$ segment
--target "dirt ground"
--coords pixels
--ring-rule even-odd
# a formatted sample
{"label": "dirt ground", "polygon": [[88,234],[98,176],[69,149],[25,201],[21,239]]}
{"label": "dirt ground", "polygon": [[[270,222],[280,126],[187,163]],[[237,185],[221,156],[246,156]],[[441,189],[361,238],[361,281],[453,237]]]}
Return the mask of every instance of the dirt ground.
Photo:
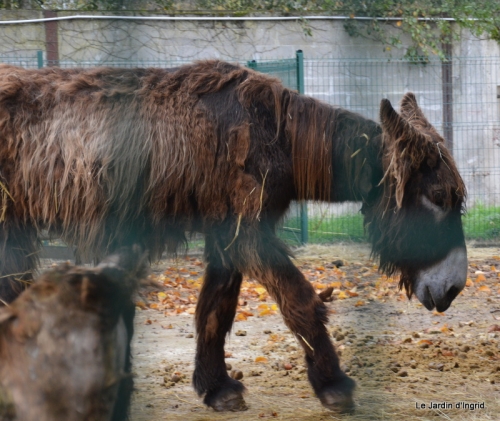
{"label": "dirt ground", "polygon": [[[302,353],[296,340],[286,328],[273,302],[256,282],[248,279],[244,281],[236,321],[226,343],[226,361],[234,371],[241,371],[247,392],[245,397],[249,410],[239,413],[218,413],[204,407],[191,386],[195,345],[193,315],[204,264],[197,255],[162,261],[152,267],[152,274],[140,293],[133,350],[136,391],[133,400],[131,417],[132,421],[161,420],[338,420],[500,420],[500,248],[469,248],[469,278],[465,289],[444,314],[427,311],[415,298],[410,301],[397,289],[397,280],[380,275],[366,245],[346,244],[327,247],[310,246],[297,251],[296,263],[319,292],[332,285],[334,301],[326,304],[330,310],[329,330],[340,353],[342,366],[357,382],[355,414],[338,416],[322,408],[307,381]],[[441,404],[441,408],[427,409],[432,402]],[[340,258],[344,265],[336,267]]]}

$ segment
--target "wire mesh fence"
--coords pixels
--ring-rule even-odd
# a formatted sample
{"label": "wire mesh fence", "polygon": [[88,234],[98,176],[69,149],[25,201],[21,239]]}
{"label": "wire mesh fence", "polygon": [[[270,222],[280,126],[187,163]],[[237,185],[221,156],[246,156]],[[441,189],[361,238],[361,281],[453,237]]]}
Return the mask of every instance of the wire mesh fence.
{"label": "wire mesh fence", "polygon": [[[378,121],[379,106],[381,98],[387,98],[396,106],[406,91],[414,92],[421,108],[428,119],[444,137],[453,154],[468,190],[468,211],[464,219],[466,236],[470,239],[487,240],[496,240],[500,235],[500,57],[488,57],[466,58],[456,57],[447,62],[436,60],[426,60],[418,62],[405,60],[329,59],[305,59],[305,93],[329,103],[356,112]],[[344,238],[358,239],[362,234],[361,216],[355,212],[360,207],[350,203],[336,205],[317,205],[309,214],[311,230],[309,234],[310,241],[321,241],[325,238]]]}
{"label": "wire mesh fence", "polygon": [[0,63],[18,66],[26,68],[38,68],[44,66],[43,56],[42,51],[36,51],[16,52],[17,53],[0,54]]}
{"label": "wire mesh fence", "polygon": [[[381,98],[388,98],[396,107],[405,92],[414,92],[421,108],[428,119],[445,138],[453,154],[468,190],[468,211],[464,218],[466,236],[470,239],[493,241],[500,239],[500,57],[454,58],[447,62],[426,59],[418,62],[399,59],[309,59],[305,56],[302,70],[298,68],[296,59],[278,60],[240,61],[244,65],[280,78],[292,89],[303,89],[304,93],[333,105],[345,108],[377,121]],[[300,204],[293,203],[283,223],[282,237],[294,245],[304,240],[301,230],[307,227],[309,242],[330,242],[342,240],[364,240],[363,217],[359,214],[360,203],[323,204],[319,203],[308,203],[306,223]],[[99,65],[122,67],[177,67],[188,62],[180,60],[160,61],[117,61],[57,62],[60,67],[92,67]],[[50,65],[41,54],[35,51],[0,57],[0,62],[32,68]],[[299,86],[298,76],[303,71],[304,88]]]}

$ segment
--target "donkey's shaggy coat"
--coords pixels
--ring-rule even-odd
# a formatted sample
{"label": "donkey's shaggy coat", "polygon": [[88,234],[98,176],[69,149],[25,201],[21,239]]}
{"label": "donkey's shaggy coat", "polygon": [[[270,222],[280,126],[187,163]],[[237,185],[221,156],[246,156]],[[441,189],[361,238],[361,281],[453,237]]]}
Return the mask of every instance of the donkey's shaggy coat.
{"label": "donkey's shaggy coat", "polygon": [[214,409],[243,409],[242,384],[228,377],[224,363],[224,342],[234,317],[243,272],[260,280],[277,302],[287,324],[305,349],[310,381],[323,404],[330,407],[350,408],[353,382],[340,370],[338,360],[324,325],[327,321],[325,306],[290,260],[288,248],[275,236],[275,226],[293,200],[360,200],[375,254],[381,255],[381,267],[388,272],[402,271],[402,282],[411,295],[412,289],[427,307],[446,308],[462,288],[462,272],[449,274],[450,258],[462,264],[465,251],[460,213],[466,190],[443,141],[421,113],[412,94],[404,97],[401,116],[395,112],[388,101],[381,102],[382,126],[360,116],[287,90],[279,81],[244,68],[219,61],[206,61],[175,69],[68,69],[49,68],[35,71],[6,66],[0,67],[0,275],[12,275],[2,282],[1,295],[7,301],[13,299],[36,266],[37,236],[43,228],[75,247],[81,257],[96,259],[122,245],[138,242],[148,249],[152,260],[160,257],[165,248],[175,252],[186,231],[205,232],[207,269],[196,313],[198,340],[194,387]]}

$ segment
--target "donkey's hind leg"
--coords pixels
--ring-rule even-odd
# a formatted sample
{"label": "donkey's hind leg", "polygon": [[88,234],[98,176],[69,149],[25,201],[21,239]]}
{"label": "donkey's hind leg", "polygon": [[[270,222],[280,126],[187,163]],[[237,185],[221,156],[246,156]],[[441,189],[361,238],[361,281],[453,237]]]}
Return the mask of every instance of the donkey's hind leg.
{"label": "donkey's hind leg", "polygon": [[258,266],[250,269],[250,274],[259,280],[275,300],[279,306],[285,322],[304,349],[308,368],[308,378],[316,394],[324,406],[330,409],[341,412],[350,412],[354,407],[352,396],[356,383],[340,369],[339,360],[325,326],[328,320],[326,307],[304,276],[293,264],[290,259],[286,248],[274,235],[268,233],[258,240],[257,251],[261,262]]}
{"label": "donkey's hind leg", "polygon": [[247,409],[243,397],[244,387],[241,382],[231,378],[227,374],[224,356],[225,337],[231,328],[235,315],[242,278],[242,274],[229,264],[224,265],[218,254],[211,246],[211,240],[207,235],[207,251],[206,256],[208,263],[205,273],[204,282],[198,300],[196,312],[197,346],[193,379],[194,388],[200,396],[204,395],[204,403],[217,411],[240,411]]}
{"label": "donkey's hind leg", "polygon": [[32,226],[20,225],[11,225],[4,221],[0,226],[0,303],[10,303],[25,289],[29,286],[33,277],[33,272],[37,268],[39,260],[38,254],[39,248],[39,242],[36,229]]}

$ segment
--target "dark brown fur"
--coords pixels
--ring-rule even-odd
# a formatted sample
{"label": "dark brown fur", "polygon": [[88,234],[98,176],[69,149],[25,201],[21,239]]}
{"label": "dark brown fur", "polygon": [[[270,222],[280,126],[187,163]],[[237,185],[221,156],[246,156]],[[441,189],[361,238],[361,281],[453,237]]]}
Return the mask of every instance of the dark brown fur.
{"label": "dark brown fur", "polygon": [[[305,349],[310,383],[325,406],[344,409],[352,407],[353,382],[340,370],[338,360],[326,330],[326,307],[290,259],[290,250],[275,236],[275,228],[293,200],[361,200],[374,253],[381,256],[381,267],[390,273],[398,269],[409,293],[415,268],[405,242],[415,233],[407,233],[412,220],[426,214],[417,200],[431,188],[438,187],[445,202],[454,209],[451,239],[432,246],[416,260],[423,266],[436,262],[447,248],[463,241],[459,209],[464,198],[463,184],[448,153],[409,95],[405,97],[401,117],[384,101],[381,112],[382,126],[348,111],[333,107],[284,88],[279,81],[244,68],[219,61],[206,61],[172,70],[152,69],[46,69],[35,71],[5,66],[0,68],[0,166],[2,226],[0,233],[2,275],[12,275],[9,283],[4,283],[3,298],[10,301],[18,292],[16,277],[27,277],[36,264],[36,233],[45,228],[75,247],[81,256],[96,259],[122,245],[140,242],[156,260],[166,248],[173,252],[185,239],[185,231],[205,232],[207,269],[196,313],[198,340],[193,386],[208,405],[219,410],[244,408],[243,385],[226,374],[224,363],[224,342],[233,320],[243,273],[257,277],[277,301],[287,324]],[[430,226],[426,234],[430,239],[436,226]]]}
{"label": "dark brown fur", "polygon": [[120,421],[126,419],[133,385],[130,362],[130,343],[133,331],[134,305],[132,301],[132,295],[145,271],[145,255],[137,251],[122,251],[120,255],[115,255],[95,269],[76,267],[66,264],[46,272],[27,290],[9,306],[0,309],[0,396],[0,419],[23,421]]}

